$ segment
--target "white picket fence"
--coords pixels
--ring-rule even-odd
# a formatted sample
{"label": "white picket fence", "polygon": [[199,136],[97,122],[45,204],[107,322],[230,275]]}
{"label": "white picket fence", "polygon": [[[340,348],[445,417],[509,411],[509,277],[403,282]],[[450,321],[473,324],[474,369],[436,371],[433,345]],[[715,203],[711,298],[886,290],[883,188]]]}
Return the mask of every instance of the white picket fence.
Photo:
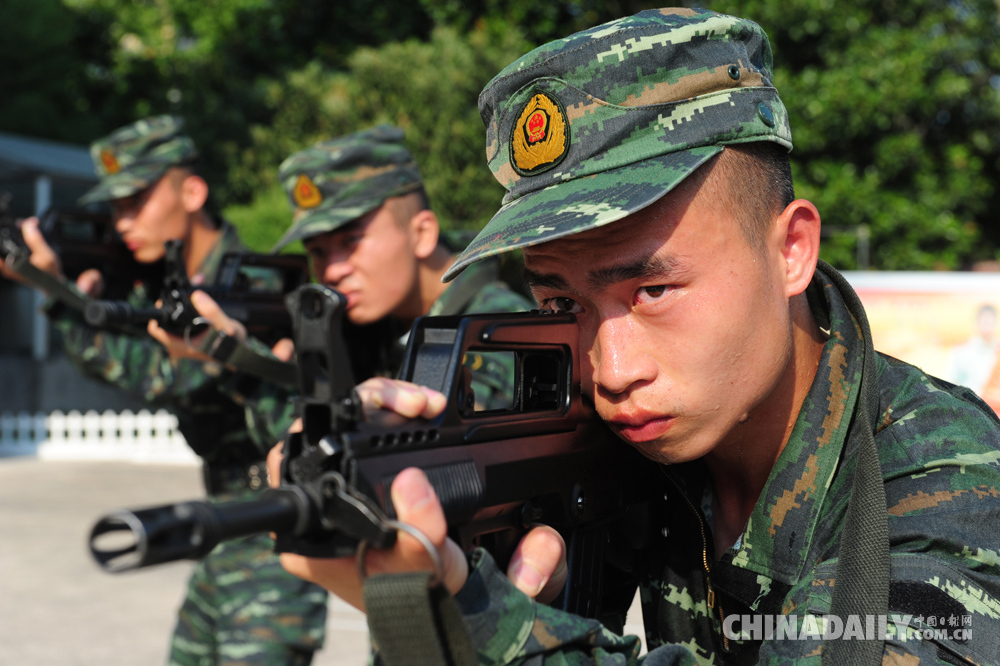
{"label": "white picket fence", "polygon": [[82,415],[79,411],[42,413],[0,413],[0,456],[35,455],[41,459],[58,460],[115,460],[180,464],[195,464],[200,461],[187,445],[177,428],[176,416],[162,410],[152,413],[142,410],[134,414],[127,410],[119,413],[109,410],[102,413],[89,411]]}

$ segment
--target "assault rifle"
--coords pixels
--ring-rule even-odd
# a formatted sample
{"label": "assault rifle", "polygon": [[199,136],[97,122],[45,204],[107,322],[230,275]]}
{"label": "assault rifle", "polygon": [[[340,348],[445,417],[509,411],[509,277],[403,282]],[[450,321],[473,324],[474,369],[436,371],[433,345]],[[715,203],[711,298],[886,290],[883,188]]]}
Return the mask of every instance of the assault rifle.
{"label": "assault rifle", "polygon": [[[644,481],[654,466],[612,435],[580,396],[578,330],[573,314],[510,314],[419,318],[411,330],[401,378],[442,391],[448,399],[445,411],[435,419],[408,421],[395,427],[364,422],[340,334],[345,298],[331,289],[310,283],[289,296],[289,310],[294,314],[303,430],[287,438],[280,488],[267,490],[259,500],[216,504],[196,501],[107,515],[92,528],[90,544],[94,557],[106,570],[117,572],[185,558],[200,559],[221,541],[269,531],[277,533],[276,550],[316,557],[345,557],[371,546],[384,549],[396,542],[389,488],[397,473],[410,466],[422,467],[443,503],[451,537],[465,548],[481,544],[505,567],[521,535],[536,522],[551,525],[562,533],[568,546],[569,577],[558,605],[567,610],[595,618],[600,611],[600,600],[616,576],[609,567],[649,534],[645,524],[652,482]],[[467,353],[512,355],[516,366],[515,389],[509,408],[477,412],[464,359]]]}
{"label": "assault rifle", "polygon": [[231,253],[224,256],[215,283],[208,285],[192,285],[188,277],[182,251],[183,242],[175,240],[166,242],[165,272],[161,285],[160,306],[142,309],[133,308],[127,301],[99,300],[86,305],[85,316],[87,323],[96,327],[123,326],[143,326],[153,319],[170,334],[190,336],[205,325],[189,299],[194,290],[202,290],[214,299],[228,316],[242,323],[250,334],[267,343],[272,343],[283,337],[291,337],[291,319],[285,306],[284,296],[309,280],[307,260],[303,255],[269,255],[246,253]]}
{"label": "assault rifle", "polygon": [[136,261],[115,230],[108,214],[77,209],[51,207],[39,217],[39,229],[47,242],[59,258],[65,280],[33,267],[30,262],[30,253],[23,239],[18,221],[11,212],[11,195],[3,192],[0,196],[0,261],[27,281],[45,290],[76,309],[83,310],[88,299],[71,284],[85,270],[93,268],[101,272],[105,285],[105,295],[110,298],[123,298],[137,280],[156,285],[163,280],[163,263],[143,264]]}

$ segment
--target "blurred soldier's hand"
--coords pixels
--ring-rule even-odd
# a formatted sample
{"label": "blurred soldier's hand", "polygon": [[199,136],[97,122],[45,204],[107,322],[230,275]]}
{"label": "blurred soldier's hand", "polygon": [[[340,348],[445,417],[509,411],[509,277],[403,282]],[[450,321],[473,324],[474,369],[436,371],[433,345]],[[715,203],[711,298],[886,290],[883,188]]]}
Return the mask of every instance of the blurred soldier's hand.
{"label": "blurred soldier's hand", "polygon": [[[20,229],[26,245],[30,253],[30,263],[37,268],[57,276],[62,276],[61,265],[58,256],[46,242],[38,227],[39,220],[35,217],[31,217],[20,222]],[[0,273],[13,280],[28,284],[19,275],[8,269],[0,261]]]}
{"label": "blurred soldier's hand", "polygon": [[[245,342],[247,335],[245,327],[239,322],[227,316],[212,298],[200,290],[196,290],[191,295],[192,304],[201,317],[205,319],[210,326],[223,333],[236,338],[241,342]],[[188,358],[205,362],[215,362],[213,358],[198,350],[205,334],[187,338],[169,334],[160,327],[157,322],[150,320],[147,329],[151,336],[165,346],[171,356],[177,358]]]}
{"label": "blurred soldier's hand", "polygon": [[288,338],[282,338],[275,343],[271,350],[275,357],[282,361],[287,362],[291,360],[294,354],[294,341]]}
{"label": "blurred soldier's hand", "polygon": [[87,269],[80,274],[77,278],[76,283],[77,288],[89,297],[97,299],[103,293],[104,285],[102,274],[96,269]]}

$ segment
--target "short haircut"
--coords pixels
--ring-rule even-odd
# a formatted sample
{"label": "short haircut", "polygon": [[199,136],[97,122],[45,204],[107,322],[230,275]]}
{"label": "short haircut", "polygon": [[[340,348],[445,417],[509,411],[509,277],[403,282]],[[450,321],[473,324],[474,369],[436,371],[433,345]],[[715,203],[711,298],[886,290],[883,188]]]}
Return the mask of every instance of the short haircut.
{"label": "short haircut", "polygon": [[751,247],[759,251],[764,251],[768,233],[774,220],[795,198],[790,162],[787,149],[774,142],[762,141],[728,146],[718,160],[718,165],[728,185],[723,192],[726,206],[739,223],[745,239]]}

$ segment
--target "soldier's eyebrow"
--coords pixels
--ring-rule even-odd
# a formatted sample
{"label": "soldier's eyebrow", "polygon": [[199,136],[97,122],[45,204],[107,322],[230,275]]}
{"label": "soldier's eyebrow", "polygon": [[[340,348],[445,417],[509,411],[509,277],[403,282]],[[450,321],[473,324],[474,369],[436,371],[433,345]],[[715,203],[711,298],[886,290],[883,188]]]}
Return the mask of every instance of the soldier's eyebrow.
{"label": "soldier's eyebrow", "polygon": [[523,272],[523,277],[526,284],[530,289],[541,288],[546,288],[558,290],[565,290],[569,289],[569,285],[567,281],[557,274],[549,274],[541,273],[525,268]]}
{"label": "soldier's eyebrow", "polygon": [[599,289],[621,282],[637,280],[670,280],[670,274],[676,271],[679,263],[672,257],[647,256],[632,262],[601,269],[590,272],[587,281],[592,288]]}
{"label": "soldier's eyebrow", "polygon": [[[679,262],[672,257],[647,256],[631,262],[591,271],[587,278],[588,285],[597,290],[621,282],[636,280],[671,280],[671,274],[679,270]],[[541,273],[525,268],[523,273],[525,282],[530,289],[545,288],[557,290],[569,290],[570,286],[566,279],[556,273]]]}

